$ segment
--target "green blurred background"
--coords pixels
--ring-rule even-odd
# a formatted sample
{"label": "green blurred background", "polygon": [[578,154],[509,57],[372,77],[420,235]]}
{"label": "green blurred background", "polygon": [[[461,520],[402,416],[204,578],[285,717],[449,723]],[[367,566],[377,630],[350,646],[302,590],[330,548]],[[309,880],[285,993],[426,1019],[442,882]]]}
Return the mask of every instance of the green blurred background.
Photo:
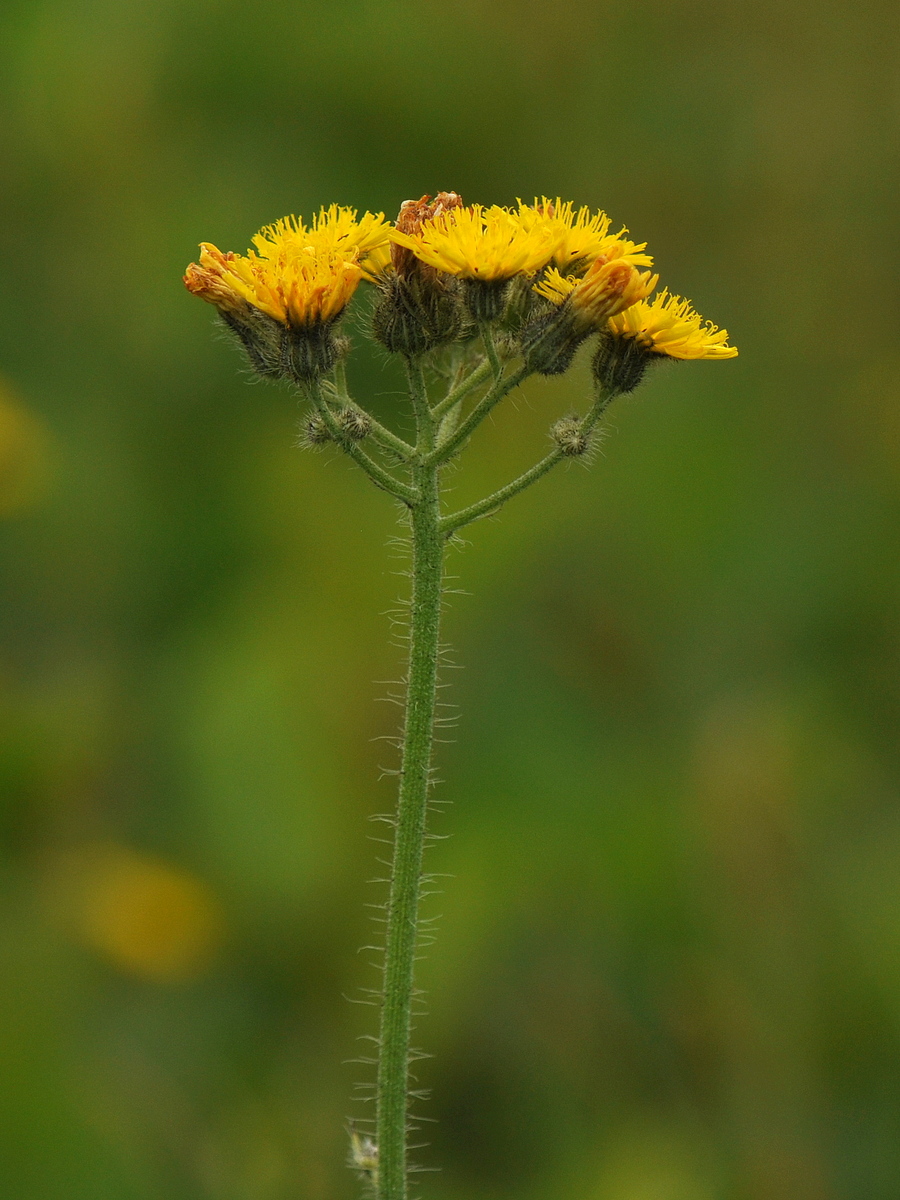
{"label": "green blurred background", "polygon": [[[369,814],[390,807],[393,709],[376,701],[402,668],[385,613],[403,591],[395,510],[342,459],[298,450],[296,398],[252,380],[179,277],[201,239],[242,251],[260,224],[333,201],[393,213],[401,200],[446,188],[489,203],[556,193],[607,211],[652,246],[665,281],[732,334],[740,359],[661,368],[633,399],[617,403],[595,468],[563,470],[469,535],[447,621],[460,730],[439,753],[447,800],[430,866],[445,873],[438,943],[421,968],[431,1007],[416,1036],[436,1056],[421,1072],[432,1091],[425,1200],[890,1200],[900,1193],[900,819],[898,811],[900,372],[896,301],[900,19],[895,2],[647,0],[613,3],[464,0],[455,6],[219,0],[5,0],[0,16],[2,212],[0,457],[5,633],[0,668],[3,816],[0,1037],[4,1139],[0,1193],[11,1200],[351,1200],[359,1186],[344,1164],[352,1088],[369,1070],[345,1063],[374,1026],[373,1010],[348,1002],[377,980],[359,947],[373,938],[365,904],[380,898]],[[587,394],[585,362],[562,381],[530,383],[474,441],[454,482],[462,502],[543,453],[548,423]],[[358,320],[350,375],[360,400],[403,425],[397,375],[364,341]]]}

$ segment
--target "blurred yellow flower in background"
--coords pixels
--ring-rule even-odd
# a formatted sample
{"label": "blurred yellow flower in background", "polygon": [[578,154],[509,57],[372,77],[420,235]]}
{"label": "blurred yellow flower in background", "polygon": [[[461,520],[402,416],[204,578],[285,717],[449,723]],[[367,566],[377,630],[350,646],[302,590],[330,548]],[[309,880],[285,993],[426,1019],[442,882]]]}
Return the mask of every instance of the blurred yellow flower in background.
{"label": "blurred yellow flower in background", "polygon": [[0,517],[13,516],[40,501],[47,492],[53,472],[53,457],[49,432],[39,418],[21,403],[4,381],[0,378]]}
{"label": "blurred yellow flower in background", "polygon": [[122,971],[158,983],[176,983],[199,976],[211,965],[224,937],[225,921],[220,902],[207,884],[192,872],[155,857],[112,842],[87,846],[70,853],[53,871],[52,900],[59,917],[75,938]]}

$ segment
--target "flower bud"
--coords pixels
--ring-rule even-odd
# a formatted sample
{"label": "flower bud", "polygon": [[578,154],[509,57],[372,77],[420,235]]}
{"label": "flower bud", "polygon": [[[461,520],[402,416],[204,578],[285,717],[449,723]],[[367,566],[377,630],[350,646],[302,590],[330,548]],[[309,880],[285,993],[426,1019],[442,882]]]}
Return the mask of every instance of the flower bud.
{"label": "flower bud", "polygon": [[577,417],[572,416],[559,419],[553,426],[550,435],[563,455],[570,457],[578,457],[586,453],[590,446],[590,439],[583,433],[581,422]]}
{"label": "flower bud", "polygon": [[315,412],[308,416],[303,433],[302,441],[309,446],[315,447],[322,446],[334,440],[324,420],[319,413]]}
{"label": "flower bud", "polygon": [[347,438],[353,441],[360,441],[367,437],[371,430],[371,417],[360,408],[351,405],[343,408],[336,415],[337,422]]}
{"label": "flower bud", "polygon": [[404,275],[387,273],[379,283],[382,294],[373,314],[373,334],[389,352],[415,357],[456,339],[462,331],[463,315],[452,281],[442,277],[424,264],[418,264],[424,269]]}

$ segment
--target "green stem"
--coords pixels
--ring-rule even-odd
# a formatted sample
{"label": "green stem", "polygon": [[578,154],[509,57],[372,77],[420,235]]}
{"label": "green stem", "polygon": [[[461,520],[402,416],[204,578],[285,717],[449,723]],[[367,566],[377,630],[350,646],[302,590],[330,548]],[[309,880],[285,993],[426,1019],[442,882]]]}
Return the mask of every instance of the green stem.
{"label": "green stem", "polygon": [[499,379],[502,374],[503,368],[498,356],[490,325],[485,322],[481,327],[481,333],[486,355],[495,379]]}
{"label": "green stem", "polygon": [[[509,483],[482,500],[464,509],[443,517],[439,528],[444,536],[448,536],[473,521],[496,512],[505,502],[534,483],[566,457],[560,448],[556,448],[531,468]],[[613,398],[613,394],[602,391],[598,387],[594,402],[580,423],[580,431],[585,437],[589,437],[606,408]]]}
{"label": "green stem", "polygon": [[[420,463],[412,469],[420,498],[411,507],[413,565],[410,646],[399,795],[396,814],[392,870],[388,904],[376,1098],[378,1161],[377,1200],[407,1200],[407,1139],[410,1036],[414,967],[418,938],[418,913],[435,713],[444,540],[439,527],[439,467]],[[420,441],[428,441],[428,427],[420,427]]]}
{"label": "green stem", "polygon": [[436,419],[441,417],[461,401],[480,384],[486,380],[492,371],[490,362],[486,358],[468,375],[463,378],[459,383],[452,387],[444,399],[434,406],[432,413]]}
{"label": "green stem", "polygon": [[446,462],[462,445],[473,431],[498,403],[502,399],[531,373],[529,368],[523,366],[505,378],[498,379],[493,386],[482,398],[453,432],[441,441],[431,455],[429,460],[437,463]]}
{"label": "green stem", "polygon": [[417,424],[418,438],[416,450],[422,455],[430,453],[434,446],[435,417],[430,409],[421,358],[408,358],[406,362],[410,393]]}
{"label": "green stem", "polygon": [[366,410],[371,424],[371,436],[385,448],[400,457],[403,461],[407,461],[415,455],[415,448],[375,419],[368,410]]}
{"label": "green stem", "polygon": [[[417,458],[411,465],[415,499],[409,502],[412,543],[412,591],[410,617],[410,640],[399,793],[394,823],[394,841],[385,935],[384,981],[379,1034],[379,1052],[376,1087],[377,1200],[407,1200],[410,1042],[415,963],[419,936],[419,909],[435,721],[444,550],[447,533],[494,507],[550,469],[563,455],[557,450],[515,481],[481,503],[441,521],[440,512],[440,454],[434,452],[436,421],[429,406],[419,359],[408,360],[410,393],[418,424]],[[523,370],[504,382],[499,381],[478,407],[485,413],[527,372]],[[589,433],[609,399],[598,393],[595,403],[580,424]]]}
{"label": "green stem", "polygon": [[554,467],[564,456],[560,450],[556,449],[516,479],[482,500],[462,510],[458,511],[443,518],[440,525],[441,532],[447,536],[480,517],[490,515],[495,512],[509,499],[535,482]]}
{"label": "green stem", "polygon": [[307,387],[309,397],[333,439],[366,473],[376,485],[408,504],[414,502],[418,496],[418,492],[391,474],[372,459],[357,443],[348,437],[337,421],[326,401],[319,383],[310,383]]}
{"label": "green stem", "polygon": [[[367,411],[366,415],[369,419],[372,438],[385,448],[406,462],[415,455],[415,448],[382,424]],[[339,404],[355,405],[355,403],[349,393],[344,362],[340,361],[334,369],[334,380],[331,387]],[[330,389],[322,389],[324,395]]]}

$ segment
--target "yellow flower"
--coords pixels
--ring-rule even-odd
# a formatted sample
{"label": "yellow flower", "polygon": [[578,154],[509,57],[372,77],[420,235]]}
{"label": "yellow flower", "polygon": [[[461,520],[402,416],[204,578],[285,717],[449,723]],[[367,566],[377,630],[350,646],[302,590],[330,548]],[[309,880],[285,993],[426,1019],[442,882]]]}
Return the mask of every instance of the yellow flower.
{"label": "yellow flower", "polygon": [[727,345],[727,330],[721,330],[695,312],[688,301],[670,293],[665,289],[650,302],[640,301],[624,311],[612,316],[608,323],[608,330],[616,338],[632,340],[648,352],[684,360],[703,359],[727,359],[738,355],[738,349]]}
{"label": "yellow flower", "polygon": [[499,284],[519,274],[531,275],[549,263],[558,246],[560,235],[557,229],[548,223],[523,224],[517,214],[498,206],[487,208],[477,204],[470,207],[454,207],[432,219],[423,221],[417,232],[408,234],[393,227],[388,233],[392,241],[411,250],[417,258],[440,271],[460,278]]}
{"label": "yellow flower", "polygon": [[188,982],[210,968],[225,936],[225,915],[219,899],[202,878],[173,863],[119,844],[102,843],[83,846],[51,860],[46,885],[50,911],[73,936],[123,972],[161,984]]}
{"label": "yellow flower", "polygon": [[211,244],[201,243],[200,263],[189,266],[184,280],[188,289],[227,313],[238,313],[247,304],[278,321],[297,327],[306,327],[335,320],[345,308],[364,273],[356,258],[332,250],[309,253],[286,242],[273,257],[261,257],[251,250],[245,257],[231,252],[224,254]]}
{"label": "yellow flower", "polygon": [[262,229],[252,240],[262,258],[276,259],[283,254],[304,253],[339,252],[355,259],[363,258],[372,251],[388,245],[388,225],[382,213],[373,214],[366,211],[360,219],[355,209],[334,204],[327,209],[323,207],[313,218],[308,228],[300,218],[291,216],[283,218]]}
{"label": "yellow flower", "polygon": [[363,271],[364,278],[374,283],[388,270],[392,262],[390,242],[386,242],[367,253],[360,261],[360,266]]}
{"label": "yellow flower", "polygon": [[247,304],[282,323],[299,328],[330,322],[341,315],[362,277],[370,277],[389,253],[387,226],[383,214],[364,213],[360,219],[354,209],[333,205],[314,216],[308,228],[300,218],[287,216],[260,230],[246,256],[222,252],[208,242],[201,245],[200,264],[190,264],[184,279],[188,289],[226,313],[239,314]]}
{"label": "yellow flower", "polygon": [[572,314],[582,327],[602,328],[609,318],[645,299],[657,284],[659,277],[648,272],[641,272],[623,256],[607,261],[600,257],[593,263],[583,278],[564,276],[554,268],[550,268],[533,290],[558,306],[567,303]]}
{"label": "yellow flower", "polygon": [[586,266],[602,257],[607,259],[622,258],[634,265],[651,266],[653,257],[645,253],[646,243],[636,243],[622,236],[628,232],[624,227],[615,234],[610,233],[610,219],[603,211],[593,214],[586,205],[575,211],[573,202],[543,198],[535,198],[533,205],[525,205],[520,199],[517,215],[521,223],[529,229],[545,226],[552,230],[559,239],[557,248],[553,256],[553,262],[562,272],[573,266]]}

